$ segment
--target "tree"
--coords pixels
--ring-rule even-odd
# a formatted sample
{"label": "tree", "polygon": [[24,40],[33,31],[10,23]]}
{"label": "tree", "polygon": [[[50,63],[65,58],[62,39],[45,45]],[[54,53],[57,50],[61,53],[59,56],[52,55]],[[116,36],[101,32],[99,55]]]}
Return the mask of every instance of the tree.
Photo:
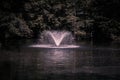
{"label": "tree", "polygon": [[[98,36],[101,36],[98,34],[103,34],[103,37],[108,37],[113,39],[113,36],[119,37],[118,33],[120,32],[119,29],[119,22],[120,24],[119,18],[120,18],[118,10],[120,6],[119,5],[120,1],[118,0],[112,1],[114,0],[74,0],[76,1],[70,0],[26,0],[19,0],[21,1],[13,0],[2,0],[0,4],[0,24],[0,28],[2,32],[1,33],[7,34],[10,36],[16,36],[23,37],[27,37],[31,35],[35,37],[43,31],[46,30],[68,30],[72,32],[80,37],[82,37],[80,35],[86,36],[88,37],[92,37],[93,36],[96,40]],[[112,27],[114,25],[117,27]]]}

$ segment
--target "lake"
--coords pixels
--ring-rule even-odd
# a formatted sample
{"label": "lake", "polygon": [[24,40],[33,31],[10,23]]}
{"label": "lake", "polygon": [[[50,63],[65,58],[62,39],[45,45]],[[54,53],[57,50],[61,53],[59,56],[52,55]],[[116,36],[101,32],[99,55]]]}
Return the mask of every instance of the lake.
{"label": "lake", "polygon": [[19,43],[15,43],[10,45],[8,49],[1,49],[0,52],[0,80],[120,80],[120,48],[119,44],[116,43],[110,44],[103,43],[103,45],[101,44],[97,44],[97,45],[90,42],[88,42],[82,41],[84,42],[76,43],[81,47],[77,48],[41,48],[29,47],[27,46],[31,44]]}

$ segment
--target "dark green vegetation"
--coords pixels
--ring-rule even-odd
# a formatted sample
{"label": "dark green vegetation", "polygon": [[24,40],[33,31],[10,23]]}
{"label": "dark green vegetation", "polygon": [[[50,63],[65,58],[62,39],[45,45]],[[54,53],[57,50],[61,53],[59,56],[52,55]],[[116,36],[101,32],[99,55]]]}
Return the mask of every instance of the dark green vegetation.
{"label": "dark green vegetation", "polygon": [[120,1],[118,0],[1,0],[0,3],[0,41],[3,43],[10,38],[30,38],[37,37],[38,34],[44,30],[68,30],[72,32],[76,37],[78,39],[84,38],[86,39],[101,40],[120,40],[120,11],[119,13],[120,5]]}

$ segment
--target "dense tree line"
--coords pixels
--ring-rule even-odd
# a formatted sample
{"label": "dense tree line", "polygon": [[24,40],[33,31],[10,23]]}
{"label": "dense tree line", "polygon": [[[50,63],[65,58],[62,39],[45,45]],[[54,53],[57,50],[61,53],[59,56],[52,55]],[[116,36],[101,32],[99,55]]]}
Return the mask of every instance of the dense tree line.
{"label": "dense tree line", "polygon": [[119,10],[120,8],[120,1],[118,0],[72,0],[18,0],[1,0],[0,3],[0,41],[4,43],[7,38],[12,38],[16,37],[27,38],[37,37],[37,35],[41,33],[44,30],[68,30],[72,32],[78,38],[92,38],[95,40],[119,40],[120,38],[120,18],[119,14],[120,14]]}

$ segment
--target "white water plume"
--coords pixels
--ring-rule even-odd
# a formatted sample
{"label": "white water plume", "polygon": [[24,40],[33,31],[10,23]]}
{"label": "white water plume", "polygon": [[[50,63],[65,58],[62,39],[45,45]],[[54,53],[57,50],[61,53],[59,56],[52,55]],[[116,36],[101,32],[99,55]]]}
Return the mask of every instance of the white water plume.
{"label": "white water plume", "polygon": [[49,32],[49,33],[54,41],[57,47],[58,46],[59,46],[63,40],[68,34],[69,36],[69,33],[67,32]]}
{"label": "white water plume", "polygon": [[38,43],[34,45],[29,46],[31,47],[35,47],[48,48],[76,48],[80,46],[74,45],[74,41],[75,42],[72,34],[68,31],[43,31],[41,35],[40,34],[40,39],[38,39],[37,43],[38,41]]}

